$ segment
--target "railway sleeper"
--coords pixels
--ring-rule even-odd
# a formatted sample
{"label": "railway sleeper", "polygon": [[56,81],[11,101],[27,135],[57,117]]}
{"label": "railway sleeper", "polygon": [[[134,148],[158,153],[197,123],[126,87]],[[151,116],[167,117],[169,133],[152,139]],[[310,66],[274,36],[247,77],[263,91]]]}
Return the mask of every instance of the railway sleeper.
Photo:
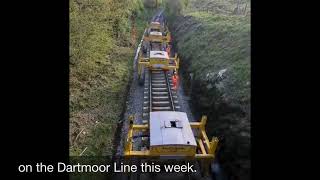
{"label": "railway sleeper", "polygon": [[157,101],[168,100],[169,100],[169,97],[167,96],[153,96],[152,99]]}
{"label": "railway sleeper", "polygon": [[165,77],[152,77],[152,80],[165,80]]}
{"label": "railway sleeper", "polygon": [[144,112],[149,112],[149,106],[144,106],[143,109]]}
{"label": "railway sleeper", "polygon": [[165,76],[154,76],[150,79],[153,80],[159,80],[157,81],[161,80],[165,80]]}
{"label": "railway sleeper", "polygon": [[152,95],[168,95],[168,92],[152,92]]}
{"label": "railway sleeper", "polygon": [[166,107],[152,107],[152,110],[155,111],[165,111],[173,109],[172,108],[168,106]]}
{"label": "railway sleeper", "polygon": [[154,83],[166,83],[165,80],[153,80],[155,81],[151,81]]}
{"label": "railway sleeper", "polygon": [[149,112],[145,112],[145,114],[144,112],[142,116],[144,120],[144,118],[149,118]]}
{"label": "railway sleeper", "polygon": [[162,91],[166,91],[167,90],[166,86],[165,88],[163,87],[159,88],[159,87],[155,88],[152,88],[152,91],[156,91],[157,92]]}
{"label": "railway sleeper", "polygon": [[152,105],[157,106],[166,106],[170,105],[170,102],[168,101],[154,101],[153,100]]}
{"label": "railway sleeper", "polygon": [[143,119],[142,122],[144,124],[148,124],[149,121],[147,119]]}
{"label": "railway sleeper", "polygon": [[160,73],[156,71],[152,71],[151,77],[152,76],[164,76],[165,74],[164,73]]}
{"label": "railway sleeper", "polygon": [[163,83],[152,83],[152,87],[167,87],[167,84]]}
{"label": "railway sleeper", "polygon": [[164,76],[166,74],[163,73],[155,72],[150,75],[152,76]]}

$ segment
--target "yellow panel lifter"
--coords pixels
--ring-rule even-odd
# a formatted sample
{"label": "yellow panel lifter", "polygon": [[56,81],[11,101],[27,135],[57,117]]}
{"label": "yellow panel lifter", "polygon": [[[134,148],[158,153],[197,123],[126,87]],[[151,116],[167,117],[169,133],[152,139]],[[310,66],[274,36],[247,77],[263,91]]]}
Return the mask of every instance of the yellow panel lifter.
{"label": "yellow panel lifter", "polygon": [[[124,156],[128,158],[140,157],[143,158],[152,158],[164,156],[174,156],[185,157],[188,159],[203,160],[202,168],[204,168],[207,175],[208,173],[208,168],[210,163],[214,160],[217,147],[219,141],[218,138],[214,137],[210,141],[207,136],[205,129],[207,118],[206,116],[202,116],[201,121],[197,122],[189,122],[185,112],[167,111],[163,111],[159,112],[150,112],[150,119],[148,124],[140,125],[133,124],[133,115],[129,119],[130,124],[125,146]],[[133,137],[134,133],[143,133],[145,132],[149,132],[149,148],[142,150],[133,150]],[[193,132],[198,135],[196,137]]]}

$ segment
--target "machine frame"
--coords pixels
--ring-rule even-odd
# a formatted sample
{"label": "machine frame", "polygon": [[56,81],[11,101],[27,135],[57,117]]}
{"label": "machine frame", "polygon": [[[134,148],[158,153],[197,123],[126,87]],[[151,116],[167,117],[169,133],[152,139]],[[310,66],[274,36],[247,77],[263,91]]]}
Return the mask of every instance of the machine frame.
{"label": "machine frame", "polygon": [[[210,142],[209,140],[205,130],[205,126],[207,121],[207,116],[202,116],[201,121],[199,122],[190,122],[190,127],[191,125],[192,130],[198,130],[199,132],[199,137],[195,137],[197,144],[197,148],[201,149],[200,153],[196,153],[193,157],[191,155],[190,157],[198,159],[208,159],[213,160],[215,157],[215,152],[219,141],[217,137],[213,137]],[[133,136],[134,132],[144,132],[149,131],[149,124],[140,125],[136,124],[133,124],[133,116],[129,116],[129,124],[130,122],[128,133],[126,140],[125,151],[124,153],[126,157],[140,157],[144,158],[151,157],[160,157],[161,155],[157,153],[155,154],[151,152],[153,151],[147,150],[143,150],[137,151],[133,150]]]}

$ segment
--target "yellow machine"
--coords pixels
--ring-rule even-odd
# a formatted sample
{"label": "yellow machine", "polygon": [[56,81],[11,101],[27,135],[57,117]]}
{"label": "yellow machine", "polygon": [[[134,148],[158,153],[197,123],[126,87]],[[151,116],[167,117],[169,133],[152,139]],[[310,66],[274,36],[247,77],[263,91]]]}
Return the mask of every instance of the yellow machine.
{"label": "yellow machine", "polygon": [[140,84],[143,84],[144,78],[144,74],[145,68],[152,70],[171,70],[178,71],[180,59],[178,57],[176,53],[174,57],[170,57],[166,51],[161,47],[167,47],[171,41],[171,36],[169,31],[167,27],[162,26],[159,22],[151,22],[151,23],[143,38],[144,45],[144,49],[148,48],[149,49],[148,53],[143,53],[143,50],[139,52],[138,67],[138,72],[139,80]]}
{"label": "yellow machine", "polygon": [[147,58],[142,57],[141,52],[138,60],[138,74],[140,82],[141,83],[143,83],[144,79],[144,74],[145,68],[152,70],[171,70],[178,71],[179,67],[179,64],[180,60],[177,56],[177,54],[175,54],[175,57],[171,58],[169,57],[167,52],[165,51],[149,51],[149,57]]}
{"label": "yellow machine", "polygon": [[[210,141],[207,136],[205,128],[207,117],[203,116],[200,122],[189,122],[185,112],[165,111],[159,112],[151,112],[149,123],[142,125],[133,124],[133,117],[131,116],[129,120],[130,124],[125,147],[125,157],[130,158],[137,157],[146,158],[150,157],[150,158],[171,156],[178,157],[184,157],[187,159],[203,160],[202,168],[208,173],[209,164],[215,159],[215,152],[218,144],[218,140],[215,136]],[[133,141],[134,134],[144,133],[149,132],[149,149],[141,150],[134,150],[133,145],[134,139]]]}
{"label": "yellow machine", "polygon": [[[143,124],[134,124],[133,116],[130,116],[129,121],[130,125],[125,143],[125,149],[124,154],[126,158],[133,158],[137,157],[144,158],[166,157],[168,156],[181,157],[187,159],[201,160],[204,171],[208,173],[209,164],[214,160],[219,138],[213,137],[210,142],[207,136],[205,128],[207,117],[203,116],[199,122],[189,122],[186,112],[179,112],[180,108],[178,101],[176,88],[173,88],[172,71],[178,72],[180,60],[175,52],[174,57],[170,57],[165,49],[171,41],[170,34],[166,26],[164,29],[159,22],[152,22],[148,30],[143,39],[146,44],[139,53],[138,64],[138,72],[140,84],[145,84],[144,100],[144,109],[147,120],[142,119]],[[139,134],[144,134],[142,141],[147,145],[142,148],[136,148],[134,144],[134,140]],[[148,72],[149,81],[144,81],[145,77],[145,71]]]}
{"label": "yellow machine", "polygon": [[161,32],[153,31],[149,33],[150,34],[144,37],[144,41],[155,42],[170,42],[171,40],[170,36],[170,32],[168,32],[164,37]]}
{"label": "yellow machine", "polygon": [[146,32],[147,32],[143,40],[147,42],[167,42],[167,43],[171,42],[171,35],[166,26],[162,26],[159,22],[151,22],[150,26],[149,27]]}

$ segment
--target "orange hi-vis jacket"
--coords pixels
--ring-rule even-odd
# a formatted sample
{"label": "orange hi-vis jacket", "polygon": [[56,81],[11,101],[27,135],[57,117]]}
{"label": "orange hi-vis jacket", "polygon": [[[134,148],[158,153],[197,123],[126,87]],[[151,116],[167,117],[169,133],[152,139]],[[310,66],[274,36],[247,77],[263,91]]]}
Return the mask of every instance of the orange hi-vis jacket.
{"label": "orange hi-vis jacket", "polygon": [[178,89],[178,85],[179,79],[178,75],[173,75],[172,78],[173,85],[173,89],[176,90]]}

